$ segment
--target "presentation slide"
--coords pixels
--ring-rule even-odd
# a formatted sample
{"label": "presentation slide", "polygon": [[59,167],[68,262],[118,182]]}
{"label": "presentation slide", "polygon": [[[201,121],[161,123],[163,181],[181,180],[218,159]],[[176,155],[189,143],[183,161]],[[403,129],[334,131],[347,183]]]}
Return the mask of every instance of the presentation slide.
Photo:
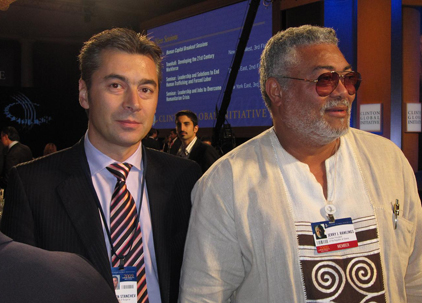
{"label": "presentation slide", "polygon": [[[200,127],[214,127],[217,115],[217,108],[220,108],[230,70],[249,5],[247,1],[239,3],[148,30],[149,36],[162,48],[164,56],[163,63],[163,80],[161,85],[154,127],[158,129],[175,128],[174,116],[177,111],[187,109],[197,113]],[[226,116],[226,120],[232,127],[271,126],[271,119],[260,93],[259,84],[259,60],[265,45],[271,36],[271,6],[267,7],[260,4],[237,77]]]}

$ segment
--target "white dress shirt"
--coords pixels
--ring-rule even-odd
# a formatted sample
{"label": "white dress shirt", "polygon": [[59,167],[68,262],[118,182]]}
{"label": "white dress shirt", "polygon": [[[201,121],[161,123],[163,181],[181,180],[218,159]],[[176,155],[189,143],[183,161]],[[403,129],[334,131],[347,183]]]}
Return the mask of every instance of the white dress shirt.
{"label": "white dress shirt", "polygon": [[179,156],[185,158],[189,158],[189,156],[193,147],[197,140],[197,139],[196,135],[193,140],[187,145],[189,146],[184,147],[184,144],[181,145],[177,154]]}
{"label": "white dress shirt", "polygon": [[[105,226],[105,222],[110,231],[110,205],[111,199],[117,180],[106,168],[108,166],[113,163],[118,162],[104,154],[94,147],[90,141],[86,132],[84,140],[84,145],[93,184],[100,202],[106,222],[103,221],[103,230],[111,267],[111,247]],[[141,208],[140,220],[144,246],[143,245],[145,267],[149,302],[154,303],[161,303],[160,291],[158,281],[158,274],[154,246],[148,195],[145,182]],[[135,200],[138,213],[139,215],[142,176],[143,172],[142,157],[142,144],[140,142],[138,150],[124,162],[133,165],[128,175],[126,182],[129,191]]]}

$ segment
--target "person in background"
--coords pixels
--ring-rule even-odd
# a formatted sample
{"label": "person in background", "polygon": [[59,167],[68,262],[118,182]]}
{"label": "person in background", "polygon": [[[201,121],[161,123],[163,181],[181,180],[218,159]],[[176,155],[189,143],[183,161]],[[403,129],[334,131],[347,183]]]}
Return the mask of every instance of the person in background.
{"label": "person in background", "polygon": [[169,148],[165,151],[171,154],[176,155],[179,149],[181,144],[181,140],[178,138],[177,131],[175,130],[171,130],[170,132],[170,136],[171,140],[169,146]]}
{"label": "person in background", "polygon": [[6,188],[8,181],[8,177],[10,169],[18,164],[32,160],[33,158],[31,150],[29,147],[19,142],[20,138],[18,131],[12,126],[2,128],[1,133],[1,141],[6,151],[4,159],[3,170],[2,175],[0,178],[0,188]]}
{"label": "person in background", "polygon": [[207,144],[212,146],[212,142],[210,137],[202,137],[201,140],[203,143]]}
{"label": "person in background", "polygon": [[47,143],[44,149],[43,153],[44,157],[45,155],[49,155],[49,154],[57,152],[57,148],[55,144],[53,143]]}
{"label": "person in background", "polygon": [[[193,206],[182,268],[180,302],[228,302],[256,303],[329,302],[402,302],[413,303],[422,302],[422,211],[413,171],[401,150],[388,139],[350,127],[351,108],[361,81],[361,75],[353,70],[337,46],[338,42],[334,29],[306,25],[279,32],[269,40],[261,56],[260,69],[260,84],[262,95],[271,114],[274,126],[220,158],[196,184],[192,193]],[[327,239],[314,240],[312,225],[324,224]]]}
{"label": "person in background", "polygon": [[4,164],[4,160],[6,152],[6,146],[5,148],[1,142],[0,147],[0,179],[1,177],[3,172]]}
{"label": "person in background", "polygon": [[187,158],[196,162],[200,165],[203,173],[205,173],[208,169],[219,157],[217,151],[211,146],[202,142],[197,138],[196,134],[199,128],[196,114],[188,110],[183,110],[176,113],[175,118],[178,136],[182,143],[177,153],[179,157]]}
{"label": "person in background", "polygon": [[112,276],[135,277],[135,284],[129,295],[141,302],[175,302],[178,296],[180,271],[191,206],[190,193],[200,174],[200,169],[196,163],[143,147],[141,141],[151,129],[156,109],[161,78],[161,49],[144,35],[122,28],[113,28],[93,36],[84,45],[79,55],[81,78],[79,82],[79,103],[88,113],[88,128],[84,137],[72,147],[12,169],[10,173],[10,186],[6,192],[4,212],[1,224],[1,231],[15,240],[49,250],[73,252],[85,257],[106,280],[114,291]]}
{"label": "person in background", "polygon": [[16,242],[11,239],[0,232],[0,291],[2,303],[40,303],[49,302],[72,303],[117,303],[117,298],[102,276],[85,260],[78,255],[64,252],[51,252],[28,245]]}
{"label": "person in background", "polygon": [[148,133],[147,137],[146,137],[142,140],[142,144],[146,147],[153,148],[153,149],[160,150],[161,149],[160,144],[158,140],[158,132],[156,129],[152,128],[151,129]]}

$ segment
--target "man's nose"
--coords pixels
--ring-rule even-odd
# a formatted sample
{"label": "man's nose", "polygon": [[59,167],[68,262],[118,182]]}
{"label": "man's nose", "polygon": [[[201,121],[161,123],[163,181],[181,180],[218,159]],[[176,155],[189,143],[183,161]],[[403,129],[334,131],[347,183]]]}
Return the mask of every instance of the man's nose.
{"label": "man's nose", "polygon": [[128,90],[125,97],[124,104],[123,103],[124,108],[133,111],[139,111],[141,108],[139,93],[137,89],[128,89]]}

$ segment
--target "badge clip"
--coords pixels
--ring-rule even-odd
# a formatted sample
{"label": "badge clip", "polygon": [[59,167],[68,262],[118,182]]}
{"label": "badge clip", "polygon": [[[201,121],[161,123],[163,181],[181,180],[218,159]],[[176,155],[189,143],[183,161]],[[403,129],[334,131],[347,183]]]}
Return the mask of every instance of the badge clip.
{"label": "badge clip", "polygon": [[393,212],[395,216],[394,223],[394,229],[397,229],[398,219],[400,209],[399,205],[399,201],[400,200],[396,199],[396,202],[393,207]]}
{"label": "badge clip", "polygon": [[334,223],[335,221],[334,214],[336,211],[336,207],[334,206],[335,205],[329,204],[325,206],[326,215],[330,223]]}
{"label": "badge clip", "polygon": [[124,258],[121,258],[119,261],[119,270],[123,270],[124,268]]}

